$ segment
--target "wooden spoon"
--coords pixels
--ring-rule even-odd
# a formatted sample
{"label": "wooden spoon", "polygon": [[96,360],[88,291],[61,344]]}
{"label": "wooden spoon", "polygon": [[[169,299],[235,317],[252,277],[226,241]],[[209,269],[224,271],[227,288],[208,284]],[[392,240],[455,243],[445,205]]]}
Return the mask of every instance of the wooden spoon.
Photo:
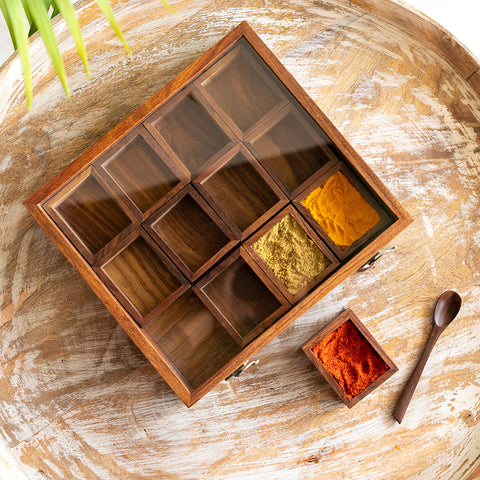
{"label": "wooden spoon", "polygon": [[434,324],[429,339],[421,356],[393,411],[393,415],[397,422],[401,423],[419,380],[428,359],[436,342],[441,334],[457,315],[461,306],[461,298],[459,294],[454,291],[448,290],[443,293],[438,299],[434,311]]}

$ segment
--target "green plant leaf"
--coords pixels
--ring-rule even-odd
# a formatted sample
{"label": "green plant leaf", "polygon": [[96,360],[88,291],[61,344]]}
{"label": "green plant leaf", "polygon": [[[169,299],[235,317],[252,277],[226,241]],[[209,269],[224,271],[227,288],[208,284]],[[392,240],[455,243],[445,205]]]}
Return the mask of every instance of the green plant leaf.
{"label": "green plant leaf", "polygon": [[18,50],[21,61],[25,85],[28,108],[30,109],[33,95],[32,90],[31,67],[29,55],[29,47],[27,31],[24,14],[20,0],[0,0],[0,8],[7,22],[13,42]]}
{"label": "green plant leaf", "polygon": [[[38,30],[33,19],[29,9],[28,7],[28,3],[23,0],[22,0],[24,11],[25,9],[25,14],[27,17],[28,22],[30,25],[30,29],[28,32],[28,36],[30,37]],[[50,5],[52,4],[52,0],[39,0],[41,3],[42,1],[45,6],[45,10],[46,8],[47,12],[50,10]]]}
{"label": "green plant leaf", "polygon": [[69,0],[53,0],[52,5],[53,3],[54,11],[57,7],[67,24],[71,34],[75,42],[77,50],[85,69],[88,79],[91,79],[88,65],[86,49],[83,40],[80,28],[80,26],[73,7]]}
{"label": "green plant leaf", "polygon": [[60,80],[65,92],[68,98],[70,95],[65,70],[64,63],[59,51],[58,45],[55,37],[48,12],[43,1],[33,0],[23,0],[24,8],[26,4],[33,21],[41,36],[54,66],[56,73]]}
{"label": "green plant leaf", "polygon": [[107,0],[96,0],[97,4],[113,29],[121,41],[127,53],[130,55],[131,53],[130,49],[127,44],[124,38],[121,30],[114,16],[114,14],[110,4]]}
{"label": "green plant leaf", "polygon": [[[30,26],[29,32],[28,33],[28,37],[32,36],[37,30],[37,27],[33,19],[30,11],[29,8],[28,2],[24,0],[22,0],[22,2],[27,19]],[[52,3],[52,0],[39,0],[40,2],[44,4],[47,13]]]}
{"label": "green plant leaf", "polygon": [[24,0],[22,0],[22,2],[27,20],[31,28],[33,24],[34,23],[29,11],[28,6]]}
{"label": "green plant leaf", "polygon": [[0,0],[0,10],[2,13],[6,23],[12,41],[13,47],[16,51],[17,50],[17,46],[15,38],[15,33],[13,29],[13,26],[10,19],[4,0]]}
{"label": "green plant leaf", "polygon": [[60,13],[60,11],[58,7],[55,3],[56,2],[52,2],[53,10],[51,14],[51,18],[53,19],[54,17]]}

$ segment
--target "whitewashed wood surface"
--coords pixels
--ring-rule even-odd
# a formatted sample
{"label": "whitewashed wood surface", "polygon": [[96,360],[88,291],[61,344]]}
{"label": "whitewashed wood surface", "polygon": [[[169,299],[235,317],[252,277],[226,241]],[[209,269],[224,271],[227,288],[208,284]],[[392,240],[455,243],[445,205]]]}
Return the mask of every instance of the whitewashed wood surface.
{"label": "whitewashed wood surface", "polygon": [[[134,54],[128,58],[92,1],[83,2],[80,11],[82,29],[91,57],[92,81],[88,83],[62,21],[56,26],[70,77],[72,99],[66,100],[49,64],[40,56],[43,48],[37,37],[31,45],[37,60],[33,65],[35,98],[32,112],[26,111],[19,60],[14,56],[0,71],[0,401],[0,479],[86,479],[90,480],[211,479],[234,480],[366,479],[471,480],[480,478],[480,100],[478,91],[455,72],[454,68],[416,39],[376,19],[348,1],[264,0],[174,1],[178,15],[169,14],[158,0],[118,0],[113,6]],[[415,222],[393,242],[399,248],[368,272],[353,275],[257,354],[260,363],[240,377],[221,384],[189,411],[161,379],[82,280],[26,212],[21,202],[245,18],[415,218]],[[400,372],[350,411],[342,404],[299,349],[302,344],[349,305],[400,367]],[[393,406],[421,351],[430,330],[432,309],[437,295],[449,288],[457,290],[465,300],[460,314],[437,344],[402,425],[397,425],[391,416]]]}

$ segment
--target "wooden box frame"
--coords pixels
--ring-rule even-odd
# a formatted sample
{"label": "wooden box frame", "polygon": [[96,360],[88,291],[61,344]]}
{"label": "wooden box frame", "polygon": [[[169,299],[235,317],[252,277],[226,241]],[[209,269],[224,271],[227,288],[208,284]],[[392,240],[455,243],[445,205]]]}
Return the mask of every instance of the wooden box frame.
{"label": "wooden box frame", "polygon": [[[392,195],[281,63],[256,34],[246,22],[242,22],[146,102],[25,201],[24,205],[69,261],[74,266],[152,364],[187,406],[191,406],[216,385],[228,376],[259,350],[381,249],[411,222],[411,218]],[[157,110],[170,101],[185,88],[191,88],[201,95],[201,88],[197,84],[202,74],[240,41],[248,43],[277,79],[287,99],[301,106],[309,116],[322,130],[334,146],[341,159],[353,169],[358,179],[369,187],[382,202],[391,214],[391,223],[353,255],[343,260],[338,268],[328,276],[315,288],[240,350],[235,356],[199,387],[194,389],[189,388],[174,370],[163,352],[102,280],[92,265],[138,226],[138,219],[132,218],[130,230],[121,234],[95,256],[86,255],[50,213],[49,204],[52,198],[75,178],[90,168],[101,176],[100,170],[96,170],[95,162],[119,141],[144,122],[149,131],[149,122]],[[266,120],[262,118],[248,131],[238,133],[240,142],[246,142],[249,134]],[[216,153],[212,163],[228,151],[228,147]],[[235,130],[226,125],[224,131],[230,130],[229,138],[235,135]],[[283,107],[281,101],[276,107],[276,111]],[[122,202],[119,198],[119,204],[129,211]],[[290,193],[289,202],[294,200]],[[162,149],[168,154],[167,148]]]}
{"label": "wooden box frame", "polygon": [[[341,400],[346,404],[348,408],[351,408],[372,392],[394,374],[399,370],[393,361],[351,309],[348,309],[343,312],[327,326],[308,340],[302,347],[303,352],[319,371]],[[386,371],[371,383],[361,392],[351,399],[345,396],[345,393],[336,380],[328,371],[313,353],[312,348],[343,324],[351,319],[355,326],[375,351],[389,367]]]}

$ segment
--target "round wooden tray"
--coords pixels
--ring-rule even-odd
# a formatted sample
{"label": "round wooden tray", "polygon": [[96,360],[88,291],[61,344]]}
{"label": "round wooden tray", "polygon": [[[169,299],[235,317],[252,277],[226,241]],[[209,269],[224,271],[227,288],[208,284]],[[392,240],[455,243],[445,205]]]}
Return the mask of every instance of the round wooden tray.
{"label": "round wooden tray", "polygon": [[[158,0],[112,2],[133,54],[128,58],[92,0],[80,5],[82,29],[90,55],[93,80],[88,82],[62,21],[55,23],[74,98],[66,100],[37,36],[32,40],[35,97],[32,112],[27,112],[19,59],[15,55],[0,69],[0,179],[2,214],[0,222],[0,282],[2,295],[0,322],[0,455],[30,479],[210,479],[235,480],[344,478],[473,480],[478,477],[480,422],[480,365],[478,349],[480,302],[480,76],[477,62],[442,29],[394,3],[383,1],[350,1],[286,2],[277,5],[229,1],[206,3],[187,1],[175,4],[179,14],[170,14]],[[188,411],[144,357],[22,206],[21,202],[245,18],[416,220],[395,239],[396,252],[386,256],[367,272],[354,274],[258,353],[259,365],[219,386]],[[401,370],[354,408],[348,411],[305,357],[299,347],[348,306],[353,309]],[[456,289],[465,300],[460,314],[437,344],[402,424],[397,426],[390,413],[428,337],[435,298],[445,289]]]}

